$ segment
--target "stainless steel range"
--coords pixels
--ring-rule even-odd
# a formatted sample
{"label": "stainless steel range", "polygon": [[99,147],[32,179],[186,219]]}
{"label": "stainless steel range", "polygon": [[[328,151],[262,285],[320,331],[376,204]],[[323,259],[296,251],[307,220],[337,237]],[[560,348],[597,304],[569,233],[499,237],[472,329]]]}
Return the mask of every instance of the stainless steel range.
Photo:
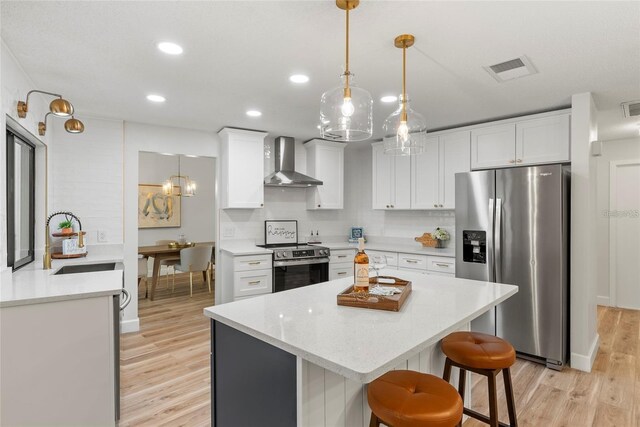
{"label": "stainless steel range", "polygon": [[329,276],[329,260],[330,250],[325,247],[297,243],[297,221],[291,220],[282,220],[278,221],[265,221],[265,245],[258,245],[273,250],[273,292],[278,292],[293,289],[327,281]]}
{"label": "stainless steel range", "polygon": [[274,248],[273,259],[273,280],[274,292],[278,292],[305,286],[326,281],[328,281],[329,271],[329,261],[330,249],[322,247],[305,245],[298,245],[290,247],[282,247]]}

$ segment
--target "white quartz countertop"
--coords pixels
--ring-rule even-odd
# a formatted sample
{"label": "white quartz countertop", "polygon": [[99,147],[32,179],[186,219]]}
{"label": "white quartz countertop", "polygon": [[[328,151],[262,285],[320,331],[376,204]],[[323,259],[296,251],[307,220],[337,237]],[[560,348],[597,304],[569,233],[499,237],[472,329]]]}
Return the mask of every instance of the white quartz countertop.
{"label": "white quartz countertop", "polygon": [[88,250],[88,255],[82,258],[63,260],[52,260],[52,269],[43,271],[41,260],[36,261],[12,273],[9,269],[0,274],[0,307],[5,307],[43,303],[110,295],[115,295],[121,292],[123,285],[123,269],[108,271],[59,275],[54,274],[61,266],[91,263],[122,262],[123,258],[122,248],[114,249]]}
{"label": "white quartz countertop", "polygon": [[204,312],[206,316],[343,376],[366,384],[403,361],[417,354],[517,292],[517,286],[414,273],[382,270],[381,274],[395,275],[412,282],[412,292],[399,312],[392,312],[342,306],[336,304],[336,295],[350,286],[351,277],[206,308]]}
{"label": "white quartz countertop", "polygon": [[271,254],[274,252],[271,250],[256,246],[254,242],[248,241],[232,241],[222,241],[218,242],[218,246],[220,250],[228,253],[234,256],[249,255]]}
{"label": "white quartz countertop", "polygon": [[[387,243],[385,242],[375,241],[365,243],[365,251],[370,250],[392,252],[415,254],[434,256],[455,257],[455,248],[440,248],[422,247],[421,243],[409,244]],[[317,246],[327,247],[331,250],[350,249],[358,249],[358,243],[340,242],[323,242]]]}

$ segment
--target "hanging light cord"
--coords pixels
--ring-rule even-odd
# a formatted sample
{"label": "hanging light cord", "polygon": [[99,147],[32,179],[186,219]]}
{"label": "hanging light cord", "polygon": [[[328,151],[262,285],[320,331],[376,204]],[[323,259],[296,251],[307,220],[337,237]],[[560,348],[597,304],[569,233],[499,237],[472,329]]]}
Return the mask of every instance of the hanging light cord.
{"label": "hanging light cord", "polygon": [[345,65],[346,66],[345,73],[345,84],[344,97],[351,97],[349,85],[350,72],[349,67],[349,8],[347,4],[346,13],[346,47],[345,54],[346,58]]}
{"label": "hanging light cord", "polygon": [[402,87],[402,113],[401,120],[406,122],[407,120],[406,105],[407,101],[406,94],[406,51],[407,47],[405,42],[403,49],[403,64]]}

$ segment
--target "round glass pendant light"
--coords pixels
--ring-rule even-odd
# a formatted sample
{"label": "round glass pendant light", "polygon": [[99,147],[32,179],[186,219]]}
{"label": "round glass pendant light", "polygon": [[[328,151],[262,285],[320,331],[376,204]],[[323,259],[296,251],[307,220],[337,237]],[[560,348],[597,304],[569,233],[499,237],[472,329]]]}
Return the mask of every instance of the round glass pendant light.
{"label": "round glass pendant light", "polygon": [[390,115],[385,121],[383,125],[384,137],[384,150],[385,154],[396,155],[413,155],[420,154],[425,150],[426,127],[426,122],[423,116],[411,109],[409,99],[406,93],[406,49],[414,44],[415,39],[413,35],[404,34],[395,38],[395,46],[403,49],[403,62],[402,93],[399,99],[399,108]]}
{"label": "round glass pendant light", "polygon": [[320,125],[321,136],[325,139],[347,142],[366,140],[372,136],[373,120],[372,115],[373,101],[370,94],[365,90],[353,85],[353,74],[349,69],[349,11],[356,8],[360,0],[336,0],[336,6],[346,12],[346,55],[345,70],[342,76],[342,84],[324,93],[321,98]]}

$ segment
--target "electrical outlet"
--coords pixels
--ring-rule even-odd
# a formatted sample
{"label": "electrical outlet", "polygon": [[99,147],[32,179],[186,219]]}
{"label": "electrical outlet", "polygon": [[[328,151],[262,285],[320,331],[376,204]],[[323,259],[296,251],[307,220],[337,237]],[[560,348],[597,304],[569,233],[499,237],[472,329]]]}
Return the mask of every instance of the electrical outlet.
{"label": "electrical outlet", "polygon": [[235,227],[224,227],[223,230],[223,237],[233,238],[235,234]]}
{"label": "electrical outlet", "polygon": [[107,238],[106,233],[104,230],[98,230],[97,233],[97,240],[99,243],[103,243],[107,242]]}

